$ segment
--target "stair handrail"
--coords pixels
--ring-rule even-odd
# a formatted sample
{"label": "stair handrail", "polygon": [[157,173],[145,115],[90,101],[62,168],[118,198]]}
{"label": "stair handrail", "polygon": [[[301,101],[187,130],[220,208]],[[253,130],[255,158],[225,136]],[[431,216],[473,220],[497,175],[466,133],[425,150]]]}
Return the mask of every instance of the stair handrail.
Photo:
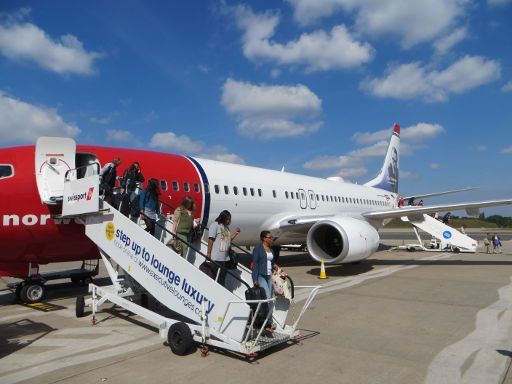
{"label": "stair handrail", "polygon": [[[190,249],[194,250],[197,254],[201,255],[205,260],[212,263],[243,284],[249,289],[252,288],[245,281],[234,274],[230,272],[230,269],[224,267],[213,260],[206,255],[190,243],[182,239],[178,238],[176,234],[172,233],[173,232],[164,227],[166,226],[155,221],[155,225],[172,236],[175,239],[177,239],[187,245]],[[160,201],[159,202],[172,207],[170,204]],[[165,216],[159,215],[159,216],[163,217],[168,220]],[[143,214],[142,210],[139,212]],[[117,210],[114,206],[113,208]]]}

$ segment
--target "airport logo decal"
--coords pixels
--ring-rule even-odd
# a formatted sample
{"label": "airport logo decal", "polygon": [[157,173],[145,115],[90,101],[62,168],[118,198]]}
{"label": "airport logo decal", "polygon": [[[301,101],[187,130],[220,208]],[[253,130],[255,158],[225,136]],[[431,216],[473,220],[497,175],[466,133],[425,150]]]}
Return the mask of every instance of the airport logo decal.
{"label": "airport logo decal", "polygon": [[107,222],[106,225],[105,229],[105,233],[107,240],[113,240],[115,232],[115,227],[113,223],[114,222]]}
{"label": "airport logo decal", "polygon": [[443,233],[443,237],[446,239],[450,239],[452,237],[452,233],[451,232],[447,230],[448,231],[444,231]]}

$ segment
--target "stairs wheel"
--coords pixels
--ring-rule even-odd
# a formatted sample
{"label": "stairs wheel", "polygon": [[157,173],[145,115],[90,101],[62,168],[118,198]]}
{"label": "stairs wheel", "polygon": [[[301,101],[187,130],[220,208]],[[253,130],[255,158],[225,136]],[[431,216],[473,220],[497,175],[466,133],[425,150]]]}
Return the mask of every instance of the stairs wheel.
{"label": "stairs wheel", "polygon": [[85,301],[84,296],[80,295],[76,297],[75,310],[75,314],[77,318],[79,318],[84,317]]}
{"label": "stairs wheel", "polygon": [[179,322],[172,324],[170,328],[169,328],[167,341],[173,353],[177,355],[181,356],[185,355],[188,351],[192,349],[194,343],[190,329],[184,322]]}

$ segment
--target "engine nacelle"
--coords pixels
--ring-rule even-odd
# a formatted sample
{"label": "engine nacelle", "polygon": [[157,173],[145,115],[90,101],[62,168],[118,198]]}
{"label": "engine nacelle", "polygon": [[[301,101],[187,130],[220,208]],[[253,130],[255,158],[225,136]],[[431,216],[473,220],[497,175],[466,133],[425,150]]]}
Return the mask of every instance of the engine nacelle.
{"label": "engine nacelle", "polygon": [[307,245],[309,253],[315,260],[320,261],[323,259],[326,264],[346,263],[358,261],[367,258],[377,250],[380,239],[377,230],[368,223],[368,222],[350,217],[336,217],[320,221],[313,225],[310,229],[307,236]]}

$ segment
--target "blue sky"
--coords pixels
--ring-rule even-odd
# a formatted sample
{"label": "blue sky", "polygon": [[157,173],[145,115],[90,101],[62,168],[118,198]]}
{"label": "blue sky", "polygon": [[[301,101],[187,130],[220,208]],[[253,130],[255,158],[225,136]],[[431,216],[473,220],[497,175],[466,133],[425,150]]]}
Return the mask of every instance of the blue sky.
{"label": "blue sky", "polygon": [[[392,125],[397,122],[403,127],[399,186],[402,194],[424,193],[470,186],[480,186],[480,190],[435,201],[460,201],[512,197],[510,170],[512,153],[512,0],[433,0],[429,1],[381,0],[187,1],[127,1],[120,2],[15,1],[0,3],[0,147],[33,143],[41,135],[73,136],[78,143],[128,147],[180,153],[276,169],[322,177],[337,176],[360,184],[370,179],[379,171]],[[512,215],[511,208],[486,211]]]}

